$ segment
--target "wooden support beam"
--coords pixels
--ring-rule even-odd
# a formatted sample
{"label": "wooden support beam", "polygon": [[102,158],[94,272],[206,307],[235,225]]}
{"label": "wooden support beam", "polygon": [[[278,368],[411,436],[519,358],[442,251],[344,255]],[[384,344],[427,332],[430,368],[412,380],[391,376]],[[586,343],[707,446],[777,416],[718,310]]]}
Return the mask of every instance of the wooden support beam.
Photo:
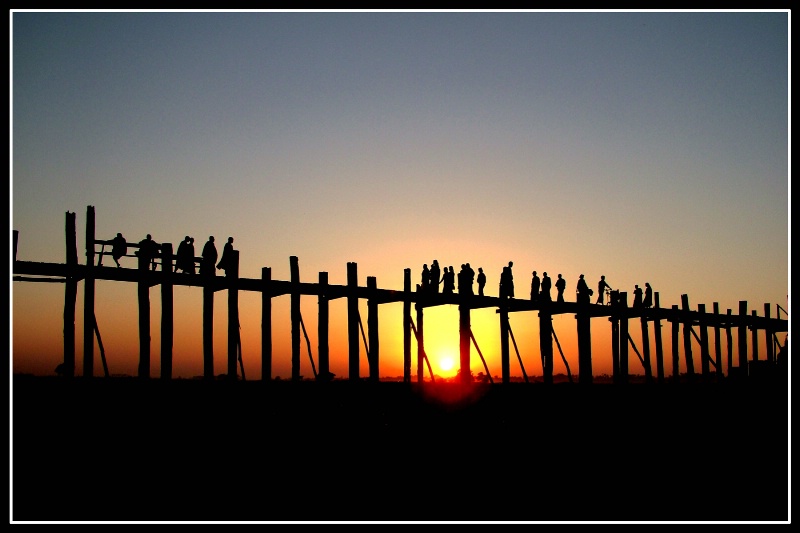
{"label": "wooden support beam", "polygon": [[[459,305],[459,337],[460,369],[460,383],[468,383],[472,382],[473,378],[471,371],[470,343],[471,341],[471,310],[468,304]],[[506,349],[507,347],[507,339],[506,341]]]}
{"label": "wooden support beam", "polygon": [[680,360],[679,343],[680,322],[677,318],[679,314],[679,307],[673,304],[672,309],[673,315],[675,318],[671,321],[672,325],[672,334],[671,338],[672,342],[672,365],[673,369],[672,376],[674,383],[680,383],[679,360]]}
{"label": "wooden support beam", "polygon": [[593,307],[588,299],[579,299],[577,307],[577,312],[575,316],[577,329],[579,374],[578,379],[579,383],[587,385],[592,384],[593,380],[591,343],[591,319],[590,308]]}
{"label": "wooden support beam", "polygon": [[747,301],[739,301],[739,318],[740,320],[738,328],[738,355],[739,373],[741,377],[747,377],[748,373],[747,332],[747,326],[743,321],[747,315]]}
{"label": "wooden support beam", "polygon": [[411,382],[411,268],[404,268],[404,275],[403,300],[403,380],[406,384]]}
{"label": "wooden support beam", "polygon": [[263,267],[261,274],[261,303],[262,311],[261,334],[261,359],[262,381],[271,381],[272,377],[272,311],[271,302],[272,298],[271,277],[271,267]]}
{"label": "wooden support beam", "polygon": [[300,330],[300,293],[297,288],[299,284],[299,265],[297,256],[290,256],[290,281],[292,288],[290,295],[291,342],[291,351],[292,381],[297,381],[301,379],[300,368],[300,351],[301,347]]}
{"label": "wooden support beam", "polygon": [[150,323],[150,303],[149,299],[150,281],[150,258],[143,255],[138,256],[138,271],[139,279],[137,287],[139,316],[139,354],[138,377],[142,379],[146,379],[150,377],[150,354],[151,346]]}
{"label": "wooden support beam", "polygon": [[359,380],[360,376],[359,345],[359,329],[358,322],[359,314],[357,288],[358,290],[357,263],[353,262],[347,262],[347,285],[348,289],[347,298],[348,328],[348,346],[349,380]]}
{"label": "wooden support beam", "polygon": [[87,206],[87,218],[85,231],[86,243],[86,264],[84,272],[84,323],[83,328],[84,340],[83,338],[84,346],[83,376],[90,379],[93,375],[94,337],[95,301],[94,254],[95,220],[95,211],[93,206]]}
{"label": "wooden support beam", "polygon": [[664,357],[661,330],[661,313],[659,292],[654,292],[654,309],[656,318],[654,318],[654,338],[656,353],[657,381],[658,384],[663,384],[665,380]]}
{"label": "wooden support beam", "polygon": [[757,317],[757,311],[752,309],[751,314],[753,318],[753,324],[751,327],[751,343],[752,357],[752,361],[758,361],[759,359],[758,334],[758,330],[755,324]]}
{"label": "wooden support beam", "polygon": [[174,324],[173,293],[173,247],[171,243],[163,243],[161,246],[162,251],[161,294],[162,303],[161,320],[161,379],[166,380],[172,379],[173,363]]}
{"label": "wooden support beam", "polygon": [[[766,348],[766,357],[767,361],[771,362],[775,362],[775,356],[773,348],[773,339],[774,333],[770,327],[766,326],[764,329],[765,334]],[[770,319],[770,304],[766,303],[764,305],[764,316],[767,321],[771,320]]]}
{"label": "wooden support beam", "polygon": [[78,283],[74,273],[76,269],[78,260],[77,253],[76,220],[76,214],[67,211],[65,225],[67,274],[65,289],[64,318],[64,347],[62,376],[74,377],[75,371],[75,325]]}
{"label": "wooden support beam", "polygon": [[618,303],[620,314],[619,343],[620,354],[619,384],[627,384],[629,381],[629,363],[628,358],[629,354],[628,349],[629,328],[628,319],[627,292],[620,291],[618,295]]}
{"label": "wooden support beam", "polygon": [[550,301],[542,301],[539,316],[539,330],[540,352],[542,360],[543,372],[543,383],[549,385],[553,385],[553,350],[552,319],[550,312]]}
{"label": "wooden support beam", "polygon": [[214,371],[213,324],[214,320],[214,298],[215,292],[214,287],[216,277],[212,267],[210,274],[202,274],[204,283],[203,290],[203,353],[204,375],[204,380],[213,380],[215,376]]}
{"label": "wooden support beam", "polygon": [[609,318],[612,330],[611,335],[612,367],[612,379],[615,384],[620,382],[620,310],[619,301],[617,300],[611,303],[612,314]]}
{"label": "wooden support beam", "polygon": [[375,382],[379,382],[379,331],[377,291],[377,284],[376,277],[372,276],[367,276],[367,287],[373,296],[369,298],[367,303],[368,309],[367,327],[368,331],[369,361],[369,376],[371,381]]}
{"label": "wooden support beam", "polygon": [[684,355],[686,364],[687,374],[687,379],[691,381],[694,377],[694,367],[691,340],[691,336],[692,322],[689,307],[688,294],[681,294],[682,310],[683,334]]}
{"label": "wooden support beam", "polygon": [[239,250],[231,250],[228,260],[225,266],[225,273],[228,286],[228,336],[227,340],[228,352],[227,376],[229,380],[237,380],[237,364],[239,341],[240,341],[238,303],[238,288],[239,254]]}
{"label": "wooden support beam", "polygon": [[719,306],[719,302],[713,302],[713,314],[715,319],[714,332],[715,353],[716,379],[717,381],[721,381],[723,376],[722,365],[721,336],[720,327]]}
{"label": "wooden support beam", "polygon": [[424,368],[423,363],[425,359],[424,344],[424,308],[420,303],[416,303],[416,326],[417,348],[417,382],[421,384],[424,382]]}
{"label": "wooden support beam", "polygon": [[[731,374],[731,369],[734,368],[733,359],[733,344],[732,327],[727,325],[726,330],[726,338],[727,356],[727,360],[728,376],[732,375]],[[728,325],[732,317],[732,310],[727,308]]]}
{"label": "wooden support beam", "polygon": [[699,322],[698,326],[699,330],[701,357],[701,371],[704,382],[711,379],[710,367],[710,355],[707,324],[705,304],[698,304],[698,312]]}
{"label": "wooden support beam", "polygon": [[318,278],[319,282],[320,292],[318,296],[318,343],[319,365],[320,369],[319,376],[324,380],[329,380],[331,377],[329,359],[329,306],[327,294],[328,280],[328,272],[319,272]]}
{"label": "wooden support beam", "polygon": [[[510,365],[509,342],[509,321],[507,303],[507,299],[502,298],[499,311],[500,319],[500,335],[501,357],[501,382],[505,384],[510,383]],[[463,346],[463,330],[462,332],[462,348]],[[463,364],[462,366],[462,374],[463,372]]]}
{"label": "wooden support beam", "polygon": [[648,315],[649,309],[644,308],[643,311],[643,315],[640,320],[641,324],[642,350],[643,363],[645,375],[645,382],[651,384],[653,380],[651,365],[649,331],[647,313]]}

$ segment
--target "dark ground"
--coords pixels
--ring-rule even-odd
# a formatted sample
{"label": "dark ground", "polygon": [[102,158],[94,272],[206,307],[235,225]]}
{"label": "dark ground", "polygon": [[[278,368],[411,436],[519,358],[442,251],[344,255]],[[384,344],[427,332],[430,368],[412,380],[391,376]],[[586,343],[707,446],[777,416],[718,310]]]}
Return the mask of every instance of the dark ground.
{"label": "dark ground", "polygon": [[461,387],[454,384],[420,385],[389,382],[263,382],[142,381],[132,378],[63,379],[14,376],[13,386],[12,521],[559,521],[777,521],[789,521],[788,387],[770,383],[650,386],[502,384]]}

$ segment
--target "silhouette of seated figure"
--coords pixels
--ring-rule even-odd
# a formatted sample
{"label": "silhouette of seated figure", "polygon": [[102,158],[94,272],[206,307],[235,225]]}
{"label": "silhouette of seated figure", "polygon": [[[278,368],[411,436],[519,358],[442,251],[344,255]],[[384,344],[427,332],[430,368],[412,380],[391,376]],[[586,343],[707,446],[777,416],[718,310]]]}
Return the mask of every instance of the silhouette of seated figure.
{"label": "silhouette of seated figure", "polygon": [[117,233],[116,237],[112,241],[112,250],[111,254],[113,259],[118,267],[120,267],[119,259],[127,254],[127,242],[121,233]]}

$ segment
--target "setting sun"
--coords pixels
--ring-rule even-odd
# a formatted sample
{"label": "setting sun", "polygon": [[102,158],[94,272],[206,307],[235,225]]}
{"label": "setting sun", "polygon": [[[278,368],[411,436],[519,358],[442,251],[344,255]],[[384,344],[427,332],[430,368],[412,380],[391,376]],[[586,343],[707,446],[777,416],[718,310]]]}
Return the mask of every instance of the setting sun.
{"label": "setting sun", "polygon": [[454,367],[454,359],[450,354],[444,355],[439,358],[439,366],[442,371],[447,372],[451,371]]}

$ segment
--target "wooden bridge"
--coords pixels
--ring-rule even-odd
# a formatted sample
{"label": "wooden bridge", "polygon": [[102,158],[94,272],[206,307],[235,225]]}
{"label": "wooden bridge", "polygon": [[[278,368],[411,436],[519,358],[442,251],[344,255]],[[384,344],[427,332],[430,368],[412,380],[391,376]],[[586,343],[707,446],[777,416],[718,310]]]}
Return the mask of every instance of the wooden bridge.
{"label": "wooden bridge", "polygon": [[[173,286],[191,286],[203,289],[203,340],[204,378],[213,379],[213,317],[214,293],[225,290],[228,295],[228,331],[227,376],[236,380],[239,343],[238,295],[240,291],[261,292],[262,315],[261,348],[262,380],[271,380],[272,359],[272,298],[289,294],[291,299],[292,380],[300,380],[301,328],[311,348],[300,312],[301,295],[318,297],[318,372],[312,360],[316,380],[329,380],[328,301],[346,297],[348,314],[349,380],[359,380],[359,328],[366,347],[370,381],[379,381],[380,347],[378,333],[378,305],[403,301],[403,340],[404,382],[412,381],[412,331],[417,344],[417,382],[424,382],[424,308],[442,305],[458,305],[459,314],[461,382],[472,381],[470,340],[484,359],[470,329],[470,310],[495,307],[500,319],[502,382],[509,383],[511,364],[509,338],[517,345],[508,322],[509,312],[539,311],[539,343],[545,383],[553,383],[553,341],[561,351],[552,323],[552,316],[567,313],[576,316],[578,347],[578,383],[592,383],[591,318],[608,317],[612,330],[613,382],[621,384],[629,382],[629,347],[637,354],[647,383],[680,380],[680,355],[685,359],[686,375],[689,380],[718,381],[723,379],[721,334],[726,332],[728,377],[740,379],[774,372],[780,344],[776,334],[788,331],[788,320],[780,317],[781,308],[776,303],[776,317],[771,316],[770,304],[765,304],[763,317],[748,311],[748,303],[740,300],[738,314],[721,313],[716,302],[710,313],[702,303],[690,310],[688,295],[681,295],[681,306],[660,307],[659,292],[654,293],[654,307],[628,307],[626,292],[620,292],[611,305],[571,302],[535,301],[500,297],[422,292],[411,284],[411,269],[405,268],[403,290],[379,289],[375,277],[367,277],[367,286],[357,286],[357,263],[347,263],[347,285],[328,284],[328,272],[320,272],[317,283],[300,283],[298,257],[290,257],[290,280],[272,280],[271,267],[262,267],[260,280],[238,277],[239,252],[234,249],[232,261],[223,278],[215,275],[175,275],[172,243],[161,243],[161,271],[151,270],[149,258],[134,254],[139,260],[137,269],[101,266],[108,241],[96,239],[94,206],[86,207],[86,264],[78,263],[75,213],[67,212],[65,227],[67,256],[64,264],[16,260],[18,232],[14,231],[13,281],[65,283],[64,342],[64,375],[75,376],[75,311],[79,281],[84,283],[83,377],[94,376],[94,335],[100,340],[95,318],[95,281],[99,279],[138,283],[140,356],[138,376],[150,378],[150,287],[161,285],[161,379],[172,379],[173,319]],[[671,377],[667,377],[661,335],[661,321],[672,323]],[[639,351],[629,333],[629,320],[639,319],[643,350]],[[358,304],[360,299],[368,300],[367,334],[364,334]],[[655,375],[652,367],[649,336],[653,324],[655,355]],[[758,336],[765,335],[766,358],[759,359]],[[732,329],[737,329],[737,362],[734,366]],[[699,349],[699,372],[695,371],[693,338]],[[714,342],[712,354],[709,329],[713,331]],[[748,354],[748,329],[751,336],[751,350]],[[411,305],[415,305],[416,321],[412,318]],[[106,375],[105,355],[99,342]]]}

